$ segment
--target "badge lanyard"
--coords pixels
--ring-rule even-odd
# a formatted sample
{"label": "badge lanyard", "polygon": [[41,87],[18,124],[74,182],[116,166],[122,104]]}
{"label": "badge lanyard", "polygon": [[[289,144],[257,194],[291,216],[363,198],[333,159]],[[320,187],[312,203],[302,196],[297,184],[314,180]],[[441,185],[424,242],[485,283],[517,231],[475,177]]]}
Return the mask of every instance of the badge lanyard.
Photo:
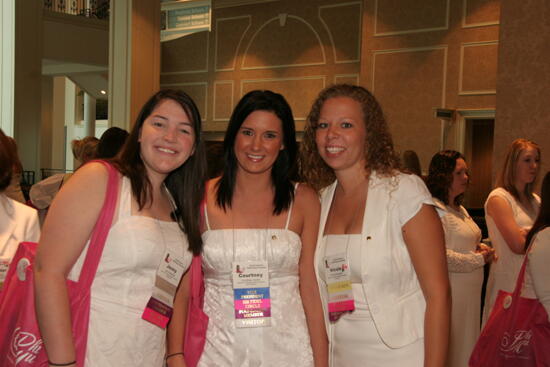
{"label": "badge lanyard", "polygon": [[[162,328],[166,327],[171,317],[173,310],[173,302],[176,291],[185,270],[184,258],[169,248],[160,222],[155,217],[155,222],[160,233],[164,250],[161,261],[156,273],[154,289],[145,309],[142,315],[143,319],[152,323]],[[174,210],[176,209],[175,204],[169,192],[165,187],[171,204]]]}
{"label": "badge lanyard", "polygon": [[[349,248],[350,234],[346,234],[346,243],[345,252],[340,252],[336,254],[323,257],[324,261],[328,298],[328,306],[329,320],[335,322],[346,312],[351,312],[355,310],[355,305],[352,286],[351,275],[351,270],[349,264]],[[361,206],[360,204],[355,210],[353,218],[357,217],[358,210]],[[328,228],[332,217],[330,214],[326,225]],[[326,242],[329,237],[325,237]],[[325,246],[325,255],[326,253],[326,244]]]}
{"label": "badge lanyard", "polygon": [[267,256],[267,242],[269,223],[269,217],[268,217],[264,242],[264,251],[263,260],[236,260],[235,231],[235,227],[233,222],[233,239],[232,243],[233,249],[232,275],[234,298],[235,326],[239,328],[256,327],[265,327],[271,325],[271,306],[268,265]]}

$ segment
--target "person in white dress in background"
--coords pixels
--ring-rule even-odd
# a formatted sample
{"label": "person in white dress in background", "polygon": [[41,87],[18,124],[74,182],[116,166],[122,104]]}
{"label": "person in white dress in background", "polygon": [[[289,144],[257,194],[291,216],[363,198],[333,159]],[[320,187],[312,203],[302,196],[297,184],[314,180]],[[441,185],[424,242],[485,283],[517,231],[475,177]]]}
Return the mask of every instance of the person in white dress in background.
{"label": "person in white dress in background", "polygon": [[374,366],[432,366],[443,367],[446,357],[450,316],[450,291],[445,257],[444,234],[430,194],[423,182],[418,176],[401,172],[398,158],[394,150],[391,136],[380,106],[372,94],[363,87],[343,84],[331,86],[322,91],[314,103],[308,118],[301,147],[301,173],[305,181],[317,189],[321,189],[321,217],[315,263],[330,343],[330,364],[335,367]]}
{"label": "person in white dress in background", "polygon": [[27,241],[34,242],[38,241],[40,230],[38,222],[38,216],[36,210],[13,199],[7,196],[6,191],[13,179],[14,172],[13,167],[18,160],[16,153],[13,149],[12,142],[0,128],[0,290],[1,290],[7,273],[8,267],[17,249],[20,242]]}
{"label": "person in white dress in background", "polygon": [[[151,97],[142,108],[130,135],[117,160],[112,161],[120,176],[119,194],[115,214],[91,290],[91,308],[85,362],[86,367],[137,366],[160,367],[164,365],[166,330],[143,319],[142,315],[154,290],[158,271],[168,258],[179,258],[183,270],[191,264],[192,253],[200,253],[201,243],[199,224],[201,198],[203,194],[206,169],[205,151],[201,136],[201,117],[195,104],[185,92],[173,90],[162,90]],[[44,225],[35,263],[35,280],[37,316],[50,366],[76,366],[76,360],[66,283],[67,278],[77,280],[89,242],[89,237],[100,212],[107,188],[108,172],[106,167],[98,162],[91,162],[78,170],[56,196]]]}
{"label": "person in white dress in background", "polygon": [[445,367],[467,367],[470,355],[480,332],[481,294],[483,279],[483,266],[494,259],[494,250],[481,242],[481,231],[465,209],[461,204],[469,182],[468,168],[463,155],[456,151],[450,150],[445,150],[435,154],[431,160],[426,184],[434,198],[437,210],[440,214],[445,236],[447,260],[452,296],[452,306],[451,329],[448,355]]}
{"label": "person in white dress in background", "polygon": [[483,325],[487,320],[500,289],[509,292],[513,291],[525,252],[524,246],[527,233],[530,229],[538,213],[540,203],[540,199],[533,191],[539,171],[541,154],[539,146],[534,142],[524,139],[516,139],[509,148],[501,171],[497,181],[497,188],[490,193],[485,204],[485,215],[490,239],[498,260],[492,264],[488,280],[483,316]]}
{"label": "person in white dress in background", "polygon": [[[209,317],[205,346],[198,366],[251,367],[261,366],[294,367],[327,366],[327,343],[318,288],[315,276],[313,262],[319,217],[319,202],[316,193],[306,185],[296,185],[291,181],[295,173],[297,148],[294,121],[290,107],[281,94],[265,90],[250,92],[243,96],[233,111],[224,140],[224,168],[221,176],[208,181],[206,200],[204,208],[203,265],[205,286],[204,311]],[[252,286],[254,294],[264,294],[262,298],[255,301],[270,303],[270,310],[259,310],[254,321],[264,326],[245,327],[239,308],[239,299],[235,277],[253,277],[259,272],[270,279],[264,286]],[[168,366],[184,366],[183,356],[168,359]],[[168,335],[183,336],[183,332],[172,332]],[[248,272],[254,265],[259,271]],[[177,341],[174,345],[181,345],[183,341]]]}

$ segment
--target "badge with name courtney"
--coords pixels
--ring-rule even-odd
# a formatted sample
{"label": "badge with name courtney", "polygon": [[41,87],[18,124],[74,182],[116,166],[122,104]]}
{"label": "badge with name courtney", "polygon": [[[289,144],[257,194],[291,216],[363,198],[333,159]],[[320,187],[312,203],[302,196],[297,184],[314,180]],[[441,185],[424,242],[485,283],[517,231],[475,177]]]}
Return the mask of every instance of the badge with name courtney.
{"label": "badge with name courtney", "polygon": [[232,274],[234,294],[235,319],[236,327],[261,327],[270,326],[271,316],[270,293],[268,267],[267,261],[237,261],[233,263]]}
{"label": "badge with name courtney", "polygon": [[150,322],[162,328],[166,327],[172,315],[174,297],[181,278],[185,270],[183,258],[176,255],[169,250],[167,250],[164,255],[156,274],[155,285],[153,292],[142,315],[142,319]]}
{"label": "badge with name courtney", "polygon": [[347,258],[345,254],[337,254],[335,255],[325,257],[325,268],[328,296],[328,308],[330,321],[336,321],[343,313],[355,310],[351,280],[351,275]]}

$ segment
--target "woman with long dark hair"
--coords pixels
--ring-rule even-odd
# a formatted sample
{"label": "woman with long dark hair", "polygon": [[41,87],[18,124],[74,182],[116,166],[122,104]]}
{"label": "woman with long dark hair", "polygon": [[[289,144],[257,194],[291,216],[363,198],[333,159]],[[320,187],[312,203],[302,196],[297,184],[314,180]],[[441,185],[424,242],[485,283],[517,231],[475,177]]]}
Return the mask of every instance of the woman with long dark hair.
{"label": "woman with long dark hair", "polygon": [[[184,270],[190,265],[193,252],[198,255],[202,244],[199,227],[199,208],[206,170],[204,147],[201,138],[201,118],[196,105],[188,95],[181,91],[163,90],[152,96],[143,107],[117,160],[111,161],[118,171],[120,182],[115,214],[91,290],[91,308],[85,362],[86,367],[133,366],[162,366],[165,353],[165,329],[141,318],[155,289],[162,263],[176,258]],[[90,235],[100,212],[107,188],[108,169],[98,162],[91,162],[78,170],[57,195],[44,225],[35,264],[36,309],[41,333],[51,366],[76,366],[76,358],[66,284],[66,278],[77,279],[87,250]]]}
{"label": "woman with long dark hair", "polygon": [[307,123],[302,144],[301,170],[306,182],[321,190],[321,218],[315,262],[330,343],[331,365],[336,366],[443,366],[446,356],[450,310],[450,300],[443,231],[429,192],[418,176],[402,172],[381,107],[372,94],[363,87],[343,84],[329,87],[323,90],[313,104]]}
{"label": "woman with long dark hair", "polygon": [[462,367],[466,366],[480,331],[481,291],[483,280],[483,266],[493,260],[494,250],[481,242],[481,231],[465,209],[461,204],[469,182],[468,167],[462,154],[453,150],[445,150],[435,154],[432,158],[429,167],[429,174],[426,180],[427,186],[434,198],[436,206],[441,218],[445,235],[446,252],[452,296],[452,309],[450,341],[446,367]]}
{"label": "woman with long dark hair", "polygon": [[[205,348],[198,366],[326,366],[326,336],[322,319],[322,311],[313,266],[314,249],[319,217],[319,202],[315,192],[305,185],[296,185],[291,181],[294,173],[297,148],[294,121],[290,107],[282,95],[273,92],[257,90],[244,95],[233,111],[224,140],[224,166],[222,175],[209,181],[207,187],[207,201],[204,207],[203,250],[203,265],[205,285],[204,311],[209,317]],[[168,359],[169,366],[183,366],[183,356],[179,355]],[[173,335],[183,336],[181,331]]]}
{"label": "woman with long dark hair", "polygon": [[485,204],[485,215],[490,239],[498,259],[491,267],[488,280],[483,315],[483,324],[487,321],[499,290],[512,292],[523,260],[525,251],[524,247],[526,236],[538,214],[540,199],[533,191],[539,173],[541,152],[539,146],[534,142],[524,139],[516,139],[509,147],[503,166],[497,180],[497,186],[489,195]]}

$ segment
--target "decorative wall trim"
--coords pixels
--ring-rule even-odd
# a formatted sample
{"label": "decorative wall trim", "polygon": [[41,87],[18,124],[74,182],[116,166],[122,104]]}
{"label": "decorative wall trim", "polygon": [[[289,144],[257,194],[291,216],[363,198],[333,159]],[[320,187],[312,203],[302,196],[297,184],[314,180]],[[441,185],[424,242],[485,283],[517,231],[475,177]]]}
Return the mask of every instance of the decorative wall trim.
{"label": "decorative wall trim", "polygon": [[[348,3],[343,3],[331,5],[318,6],[318,18],[325,28],[329,36],[330,41],[332,46],[334,58],[334,62],[337,64],[351,63],[355,63],[360,61],[361,49],[362,13],[362,2],[346,2]],[[321,12],[323,9],[341,7],[348,6],[350,5],[359,5],[360,11],[358,12],[359,22],[359,31],[357,49],[357,54],[359,57],[355,59],[345,60],[337,60],[336,46],[330,29],[321,16]]]}
{"label": "decorative wall trim", "polygon": [[182,75],[187,74],[204,73],[208,72],[209,55],[210,43],[210,32],[207,32],[206,37],[206,51],[204,68],[196,70],[181,71],[165,72],[161,72],[160,74],[161,76],[172,75]]}
{"label": "decorative wall trim", "polygon": [[[241,16],[216,19],[216,26],[215,43],[214,66],[215,71],[235,71],[235,65],[238,53],[245,35],[248,31],[251,25],[251,15],[244,15],[246,16]],[[242,34],[240,39],[237,45],[233,59],[233,64],[231,68],[223,68],[217,69],[218,53],[218,26],[219,22],[227,20],[238,19],[242,19],[247,17],[248,21],[248,25]]]}
{"label": "decorative wall trim", "polygon": [[498,45],[498,40],[492,40],[490,41],[475,42],[463,43],[462,42],[460,50],[459,73],[459,79],[458,94],[462,96],[473,95],[496,95],[496,89],[482,90],[463,90],[463,80],[464,58],[464,49],[467,47],[473,47],[493,45]]}
{"label": "decorative wall trim", "polygon": [[340,83],[338,82],[338,78],[355,78],[356,80],[355,84],[358,85],[359,83],[359,74],[337,74],[335,75],[334,76],[334,83],[336,84]]}
{"label": "decorative wall trim", "polygon": [[375,0],[374,21],[374,37],[386,36],[406,34],[419,33],[437,31],[446,30],[449,28],[450,8],[450,0],[446,0],[446,9],[445,22],[445,26],[441,27],[425,28],[405,30],[401,31],[383,32],[378,32],[377,29],[378,19],[377,21],[378,15],[378,2],[381,0]]}
{"label": "decorative wall trim", "polygon": [[[160,86],[161,88],[174,87],[196,86],[204,86],[205,96],[204,105],[202,111],[204,111],[203,116],[201,116],[203,121],[206,121],[208,118],[208,108],[207,110],[208,105],[207,100],[208,102],[208,82],[184,82],[180,83],[176,82],[177,83],[161,83]],[[195,102],[197,102],[196,99]]]}
{"label": "decorative wall trim", "polygon": [[455,123],[450,126],[450,131],[453,131],[456,138],[455,143],[455,149],[461,152],[465,152],[466,132],[466,120],[471,119],[495,119],[495,109],[457,109],[456,119]]}
{"label": "decorative wall trim", "polygon": [[[284,81],[307,80],[322,80],[322,84],[323,84],[322,88],[325,88],[326,84],[326,75],[319,75],[315,76],[293,77],[271,78],[247,79],[241,80],[240,91],[240,95],[243,96],[244,85],[247,84],[261,82]],[[294,116],[294,119],[298,121],[306,120],[307,116]]]}
{"label": "decorative wall trim", "polygon": [[242,71],[243,70],[274,69],[278,69],[282,68],[293,67],[312,66],[317,65],[326,65],[326,57],[324,48],[319,35],[317,31],[306,21],[302,18],[297,16],[291,15],[287,15],[286,18],[294,19],[305,24],[313,33],[317,39],[319,44],[319,49],[321,50],[323,62],[296,64],[279,65],[263,66],[245,67],[246,58],[248,54],[249,49],[256,37],[261,31],[264,28],[270,23],[274,21],[280,22],[280,18],[279,16],[271,18],[262,25],[256,31],[252,36],[247,46],[243,55],[241,66]]}
{"label": "decorative wall trim", "polygon": [[442,50],[444,51],[442,87],[441,97],[442,96],[441,102],[441,106],[445,107],[446,99],[446,83],[447,71],[448,45],[439,45],[437,46],[433,46],[414,48],[392,49],[375,51],[373,54],[373,58],[372,75],[371,74],[372,85],[371,90],[374,94],[375,90],[375,80],[376,60],[376,56],[383,54],[391,54],[413,52],[422,52],[427,51]]}
{"label": "decorative wall trim", "polygon": [[230,84],[231,86],[231,106],[234,106],[234,81],[232,80],[220,80],[214,82],[213,95],[213,121],[229,121],[229,118],[217,118],[216,115],[216,105],[217,91],[216,86],[222,84]]}
{"label": "decorative wall trim", "polygon": [[500,24],[499,20],[494,21],[490,22],[467,23],[466,24],[467,10],[467,4],[468,0],[463,0],[463,4],[462,9],[463,9],[462,16],[462,28],[474,28],[478,27],[491,26],[498,25]]}
{"label": "decorative wall trim", "polygon": [[239,6],[250,5],[255,5],[263,3],[266,3],[278,1],[280,0],[214,0],[213,3],[213,8],[215,9],[219,9]]}

